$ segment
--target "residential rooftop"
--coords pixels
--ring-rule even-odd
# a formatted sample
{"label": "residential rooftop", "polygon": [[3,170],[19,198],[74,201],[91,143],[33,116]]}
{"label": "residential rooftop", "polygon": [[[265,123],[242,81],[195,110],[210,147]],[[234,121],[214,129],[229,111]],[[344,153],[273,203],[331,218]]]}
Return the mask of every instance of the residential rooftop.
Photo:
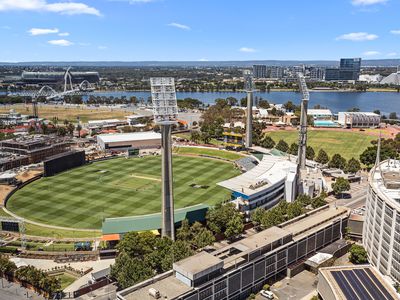
{"label": "residential rooftop", "polygon": [[390,202],[394,204],[392,205],[400,206],[400,160],[387,160],[382,162],[370,172],[370,184],[373,186],[374,190],[382,194],[380,195]]}
{"label": "residential rooftop", "polygon": [[106,134],[98,135],[97,138],[102,140],[104,143],[121,142],[137,141],[144,140],[152,140],[157,139],[161,140],[161,135],[162,134],[151,131],[152,132],[144,132],[126,133]]}

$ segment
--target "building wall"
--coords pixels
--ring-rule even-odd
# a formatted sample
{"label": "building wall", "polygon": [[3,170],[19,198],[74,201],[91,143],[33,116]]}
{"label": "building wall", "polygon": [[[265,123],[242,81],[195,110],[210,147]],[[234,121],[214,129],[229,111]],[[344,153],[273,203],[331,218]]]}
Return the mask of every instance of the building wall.
{"label": "building wall", "polygon": [[317,232],[305,237],[300,240],[287,243],[280,247],[270,252],[264,253],[257,253],[262,251],[258,249],[249,254],[249,261],[222,276],[204,284],[197,289],[170,300],[220,300],[225,299],[234,300],[245,299],[252,293],[256,293],[261,290],[263,285],[275,277],[280,274],[286,276],[288,266],[297,262],[307,257],[336,240],[341,238],[347,223],[347,217],[326,226]]}
{"label": "building wall", "polygon": [[98,144],[103,151],[108,150],[123,151],[129,149],[127,148],[146,149],[153,149],[161,147],[161,141],[160,139],[148,140],[130,141],[124,142],[118,142],[104,143],[104,141],[100,139],[98,139]]}
{"label": "building wall", "polygon": [[375,266],[382,274],[390,276],[397,281],[400,281],[400,213],[398,209],[393,207],[384,199],[380,197],[371,184],[370,183],[368,190],[366,204],[366,211],[364,220],[363,235],[363,244],[368,254],[370,263]]}

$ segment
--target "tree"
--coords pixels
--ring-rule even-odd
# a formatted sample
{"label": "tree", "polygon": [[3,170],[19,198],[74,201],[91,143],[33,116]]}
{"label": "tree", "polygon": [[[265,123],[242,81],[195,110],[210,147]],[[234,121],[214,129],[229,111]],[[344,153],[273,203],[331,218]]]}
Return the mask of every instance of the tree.
{"label": "tree", "polygon": [[373,112],[376,114],[381,115],[381,114],[380,110],[374,110]]}
{"label": "tree", "polygon": [[309,195],[305,194],[301,194],[296,198],[296,202],[299,202],[300,203],[305,207],[311,204],[312,200],[312,199]]}
{"label": "tree", "polygon": [[118,243],[117,248],[120,252],[126,252],[129,256],[133,257],[138,256],[142,256],[151,253],[154,249],[154,245],[156,242],[157,237],[150,232],[139,233],[135,232],[129,232],[125,234],[123,239]]}
{"label": "tree", "polygon": [[349,112],[360,112],[360,109],[358,107],[354,107],[347,110]]}
{"label": "tree", "polygon": [[238,100],[234,97],[227,97],[226,100],[227,101],[229,106],[236,106],[238,104]]}
{"label": "tree", "polygon": [[274,140],[269,136],[265,136],[263,140],[262,138],[261,145],[261,146],[265,148],[270,149],[274,148],[275,144]]}
{"label": "tree", "polygon": [[226,229],[224,233],[225,237],[229,239],[232,239],[240,235],[243,231],[244,226],[243,224],[242,215],[240,214],[236,214],[228,223]]}
{"label": "tree", "polygon": [[[191,242],[194,247],[198,249],[200,249],[212,244],[215,242],[215,238],[212,232],[206,228],[202,226],[201,227],[193,236],[193,238]],[[192,227],[192,229],[195,225],[197,223],[201,225],[200,223],[196,222]]]}
{"label": "tree", "polygon": [[213,232],[218,233],[226,233],[228,226],[231,227],[228,233],[232,234],[237,224],[230,223],[233,219],[235,222],[239,219],[235,218],[238,216],[242,219],[242,216],[239,211],[237,211],[234,204],[232,203],[223,204],[219,203],[214,207],[208,210],[206,215],[207,225]]}
{"label": "tree", "polygon": [[199,133],[201,132],[195,131],[191,131],[190,140],[195,143],[199,143],[200,139],[201,141],[202,135]]}
{"label": "tree", "polygon": [[279,141],[275,148],[280,151],[284,152],[288,152],[289,148],[288,144],[283,140],[282,139],[280,140]]}
{"label": "tree", "polygon": [[286,102],[283,106],[287,111],[295,111],[296,107],[296,105],[294,105],[292,101],[290,101]]}
{"label": "tree", "polygon": [[266,211],[265,210],[265,209],[258,207],[251,213],[251,220],[253,224],[256,228],[258,226],[262,223],[262,219]]}
{"label": "tree", "polygon": [[315,156],[315,152],[313,148],[311,146],[307,146],[306,149],[306,159],[311,160],[313,160]]}
{"label": "tree", "polygon": [[210,142],[211,138],[210,134],[207,132],[202,132],[201,135],[201,140],[205,143],[203,144],[208,144]]}
{"label": "tree", "polygon": [[297,201],[294,202],[289,204],[287,210],[287,215],[288,219],[291,219],[301,215],[302,213],[303,215],[303,208],[301,203]]}
{"label": "tree", "polygon": [[[390,143],[385,140],[383,140],[381,145],[381,149],[380,156],[381,161],[391,158],[396,159],[398,156],[398,152],[394,146],[394,145]],[[367,166],[373,166],[376,160],[377,147],[376,145],[368,147],[360,156],[360,162]]]}
{"label": "tree", "polygon": [[58,126],[57,129],[57,135],[60,136],[65,136],[67,133],[67,129],[63,126]]}
{"label": "tree", "polygon": [[7,257],[1,256],[0,257],[0,275],[4,276],[4,274],[13,274],[17,269],[17,268],[14,262],[10,261]]}
{"label": "tree", "polygon": [[115,264],[111,266],[111,277],[115,278],[119,286],[123,289],[131,286],[137,283],[152,277],[154,274],[153,270],[145,260],[138,258],[129,256],[126,252],[122,252],[118,257],[115,262]]}
{"label": "tree", "polygon": [[176,233],[176,235],[177,239],[185,241],[190,241],[191,239],[191,230],[189,222],[187,219],[184,219],[181,223],[180,229],[179,227]]}
{"label": "tree", "polygon": [[75,127],[73,123],[68,123],[67,125],[67,129],[70,135],[74,135],[73,134]]}
{"label": "tree", "polygon": [[296,143],[292,143],[290,146],[289,150],[289,154],[294,155],[298,155],[298,144]]}
{"label": "tree", "polygon": [[326,152],[322,149],[320,149],[316,158],[315,161],[319,163],[324,165],[328,163],[329,162],[329,158]]}
{"label": "tree", "polygon": [[338,177],[334,183],[332,183],[332,188],[335,195],[343,194],[345,191],[349,191],[350,189],[350,184],[348,180],[342,177]]}
{"label": "tree", "polygon": [[325,199],[327,196],[325,192],[322,192],[319,196],[312,199],[311,201],[311,205],[313,209],[315,209],[319,207],[323,206],[327,203]]}
{"label": "tree", "polygon": [[270,106],[267,100],[260,100],[258,104],[259,107],[262,108],[266,109],[270,108]]}
{"label": "tree", "polygon": [[356,173],[361,169],[361,165],[359,161],[353,158],[351,158],[347,163],[345,168],[345,172],[348,173]]}
{"label": "tree", "polygon": [[368,258],[367,253],[363,246],[355,244],[351,246],[349,251],[350,253],[349,258],[350,262],[354,263],[355,264],[364,264],[368,262]]}
{"label": "tree", "polygon": [[333,168],[344,169],[346,165],[346,160],[339,154],[334,154],[328,164],[328,165],[329,168]]}

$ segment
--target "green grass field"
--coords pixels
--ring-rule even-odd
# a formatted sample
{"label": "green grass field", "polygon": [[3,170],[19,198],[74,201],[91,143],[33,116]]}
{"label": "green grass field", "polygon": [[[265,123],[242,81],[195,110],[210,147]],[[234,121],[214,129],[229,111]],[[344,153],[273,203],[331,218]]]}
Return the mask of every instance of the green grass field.
{"label": "green grass field", "polygon": [[[352,132],[342,132],[318,130],[310,130],[308,133],[308,144],[315,149],[316,155],[320,148],[324,149],[330,157],[335,154],[338,153],[348,160],[353,157],[359,159],[360,154],[369,146],[371,146],[371,141],[376,139],[375,137],[360,133]],[[267,133],[276,143],[281,139],[287,142],[289,145],[294,142],[298,142],[298,131],[275,131]]]}
{"label": "green grass field", "polygon": [[[15,193],[7,204],[7,208],[18,215],[31,220],[53,225],[76,228],[89,228],[100,229],[103,217],[116,217],[147,214],[159,212],[161,208],[161,184],[160,180],[161,168],[161,157],[148,156],[150,157],[128,159],[120,158],[95,163],[59,174],[53,177],[44,178],[32,183]],[[175,208],[180,208],[202,203],[213,204],[229,198],[229,191],[216,185],[217,182],[233,177],[241,173],[230,163],[205,158],[189,157],[173,155]],[[189,186],[193,184],[209,186],[204,189]]]}

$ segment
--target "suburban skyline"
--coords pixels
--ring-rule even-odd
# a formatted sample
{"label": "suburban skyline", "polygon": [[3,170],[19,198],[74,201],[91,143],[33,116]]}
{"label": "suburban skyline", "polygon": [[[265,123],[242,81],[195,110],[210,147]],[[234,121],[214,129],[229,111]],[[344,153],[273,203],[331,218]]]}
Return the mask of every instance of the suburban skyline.
{"label": "suburban skyline", "polygon": [[213,61],[236,60],[337,60],[341,57],[360,57],[367,59],[399,58],[400,30],[397,13],[400,9],[400,0],[344,0],[319,3],[309,0],[300,2],[292,0],[278,2],[254,0],[220,1],[137,0],[75,0],[69,3],[58,0],[0,0],[0,37],[4,43],[0,50],[0,62],[42,61]]}

